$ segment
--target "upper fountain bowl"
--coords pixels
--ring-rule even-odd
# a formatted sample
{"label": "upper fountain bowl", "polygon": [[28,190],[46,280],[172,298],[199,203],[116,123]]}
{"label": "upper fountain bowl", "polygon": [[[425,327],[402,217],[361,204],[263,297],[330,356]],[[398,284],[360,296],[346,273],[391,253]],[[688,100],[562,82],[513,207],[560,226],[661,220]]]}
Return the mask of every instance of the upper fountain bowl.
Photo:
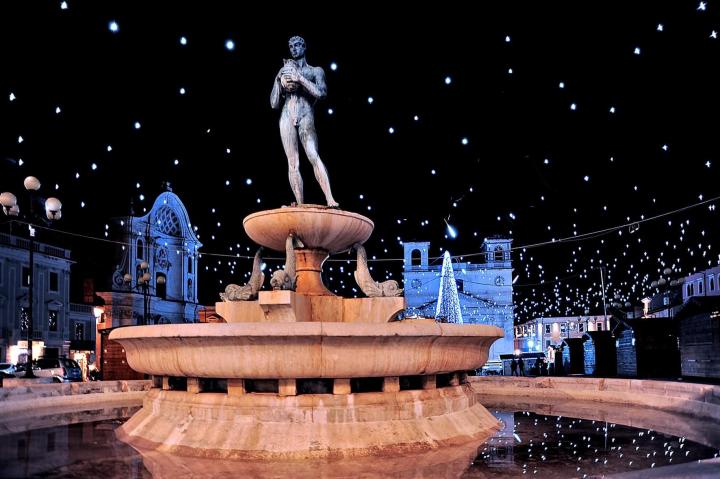
{"label": "upper fountain bowl", "polygon": [[243,221],[244,228],[249,237],[257,244],[279,251],[285,251],[285,243],[289,234],[295,234],[303,243],[305,248],[320,249],[324,250],[331,254],[347,250],[355,243],[364,243],[370,236],[374,227],[373,222],[368,218],[359,214],[315,205],[305,205],[298,207],[285,207],[277,209],[257,212],[246,217]]}

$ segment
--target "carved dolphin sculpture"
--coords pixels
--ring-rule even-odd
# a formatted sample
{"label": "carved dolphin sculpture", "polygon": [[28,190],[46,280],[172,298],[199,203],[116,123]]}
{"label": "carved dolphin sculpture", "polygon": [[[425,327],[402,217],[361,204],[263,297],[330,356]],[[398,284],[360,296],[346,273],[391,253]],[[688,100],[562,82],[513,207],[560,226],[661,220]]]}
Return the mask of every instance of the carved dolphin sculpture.
{"label": "carved dolphin sculpture", "polygon": [[262,287],[265,275],[261,270],[261,253],[264,249],[260,247],[254,257],[252,273],[248,281],[245,285],[241,286],[234,284],[227,285],[224,293],[220,293],[220,298],[224,301],[243,301],[252,300],[256,298],[259,291]]}
{"label": "carved dolphin sculpture", "polygon": [[395,280],[388,280],[381,283],[374,281],[370,274],[367,264],[367,256],[364,247],[358,243],[354,243],[353,248],[357,250],[357,268],[354,274],[355,280],[362,291],[369,297],[390,297],[401,296],[403,291]]}
{"label": "carved dolphin sculpture", "polygon": [[296,282],[296,267],[294,249],[297,242],[299,248],[303,246],[301,241],[292,234],[289,234],[286,240],[286,260],[284,269],[275,270],[271,276],[270,283],[274,291],[275,290],[295,290]]}

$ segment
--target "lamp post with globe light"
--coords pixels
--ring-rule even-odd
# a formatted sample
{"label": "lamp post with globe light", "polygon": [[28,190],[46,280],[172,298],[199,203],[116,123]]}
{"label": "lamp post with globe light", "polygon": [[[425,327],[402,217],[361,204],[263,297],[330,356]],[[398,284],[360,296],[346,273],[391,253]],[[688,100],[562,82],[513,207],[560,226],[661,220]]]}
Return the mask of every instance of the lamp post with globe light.
{"label": "lamp post with globe light", "polygon": [[[34,305],[34,266],[35,238],[36,230],[32,223],[36,221],[48,224],[61,218],[62,203],[56,198],[49,198],[44,201],[45,219],[39,215],[36,216],[35,205],[38,200],[38,191],[41,185],[37,177],[27,176],[23,183],[29,198],[29,213],[26,217],[29,235],[29,247],[28,301],[29,305],[27,319],[27,360],[25,378],[35,378],[32,368],[33,313]],[[9,192],[2,192],[0,196],[0,204],[5,215],[17,217],[21,212],[15,195]]]}
{"label": "lamp post with globe light", "polygon": [[[150,268],[148,262],[144,261],[139,265],[139,269],[135,287],[141,291],[143,296],[143,315],[141,324],[145,325],[149,324],[150,308],[150,302],[151,298],[150,293],[151,284],[150,283],[151,279]],[[129,285],[132,283],[132,276],[128,273],[126,273],[123,278],[124,282]],[[157,285],[161,285],[165,284],[166,280],[164,276],[159,276],[156,280]]]}

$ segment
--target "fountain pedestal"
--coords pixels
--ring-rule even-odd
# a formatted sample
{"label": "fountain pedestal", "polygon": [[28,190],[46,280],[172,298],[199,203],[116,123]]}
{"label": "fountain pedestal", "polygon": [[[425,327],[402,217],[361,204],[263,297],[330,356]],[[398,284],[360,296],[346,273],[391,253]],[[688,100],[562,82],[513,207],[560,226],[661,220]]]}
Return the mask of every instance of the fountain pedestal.
{"label": "fountain pedestal", "polygon": [[131,368],[154,376],[156,385],[145,398],[143,409],[118,430],[118,436],[136,447],[204,457],[275,460],[363,456],[418,452],[483,440],[498,428],[498,421],[478,402],[466,381],[465,371],[474,370],[486,362],[490,345],[504,334],[500,328],[482,325],[441,324],[431,320],[394,321],[404,306],[404,297],[385,297],[353,299],[334,296],[322,282],[322,264],[330,253],[342,252],[368,239],[374,224],[362,215],[321,207],[296,207],[257,212],[243,221],[247,234],[260,245],[283,251],[289,233],[303,242],[295,251],[297,291],[261,291],[256,301],[220,302],[215,308],[227,323],[157,325],[119,328],[109,338],[123,344]]}

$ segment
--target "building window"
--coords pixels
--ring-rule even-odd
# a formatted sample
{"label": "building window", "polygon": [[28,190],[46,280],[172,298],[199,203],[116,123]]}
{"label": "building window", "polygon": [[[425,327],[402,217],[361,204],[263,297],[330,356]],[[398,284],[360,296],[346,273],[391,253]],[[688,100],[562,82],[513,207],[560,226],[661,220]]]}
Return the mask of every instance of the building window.
{"label": "building window", "polygon": [[29,287],[30,283],[30,268],[26,266],[22,266],[22,286],[25,287]]}
{"label": "building window", "polygon": [[50,272],[49,281],[49,290],[53,292],[58,292],[59,290],[59,276],[57,272]]}
{"label": "building window", "polygon": [[560,327],[561,335],[565,335],[567,330],[567,323],[564,322],[560,324]]}
{"label": "building window", "polygon": [[584,323],[578,323],[578,330],[580,333],[584,332]]}
{"label": "building window", "polygon": [[687,296],[693,296],[694,294],[694,287],[692,283],[689,283],[687,286]]}
{"label": "building window", "polygon": [[21,332],[25,332],[25,334],[28,330],[29,322],[29,308],[23,307],[22,307],[20,311],[20,326]]}
{"label": "building window", "polygon": [[502,246],[497,246],[494,251],[494,261],[496,262],[500,262],[504,261],[504,251]]}
{"label": "building window", "polygon": [[48,327],[49,331],[57,332],[58,315],[58,311],[50,310],[48,312]]}
{"label": "building window", "polygon": [[85,336],[84,331],[84,323],[80,322],[76,322],[74,326],[74,336],[75,340],[84,340]]}
{"label": "building window", "polygon": [[698,286],[698,294],[701,295],[703,294],[703,282],[702,280],[698,280],[697,284]]}
{"label": "building window", "polygon": [[545,327],[545,334],[551,334],[551,326],[550,324],[546,324]]}
{"label": "building window", "polygon": [[411,266],[421,266],[422,260],[421,251],[418,249],[416,249],[411,251]]}
{"label": "building window", "polygon": [[187,267],[188,274],[192,274],[193,272],[193,259],[194,258],[190,257],[188,259],[188,269]]}
{"label": "building window", "polygon": [[709,278],[708,283],[708,289],[710,292],[714,291],[715,287],[714,282],[714,276],[711,275]]}
{"label": "building window", "polygon": [[596,325],[596,330],[599,331],[603,331],[603,323],[601,322],[597,322]]}
{"label": "building window", "polygon": [[137,259],[144,259],[144,250],[142,241],[139,238],[137,241],[136,251],[136,255]]}

